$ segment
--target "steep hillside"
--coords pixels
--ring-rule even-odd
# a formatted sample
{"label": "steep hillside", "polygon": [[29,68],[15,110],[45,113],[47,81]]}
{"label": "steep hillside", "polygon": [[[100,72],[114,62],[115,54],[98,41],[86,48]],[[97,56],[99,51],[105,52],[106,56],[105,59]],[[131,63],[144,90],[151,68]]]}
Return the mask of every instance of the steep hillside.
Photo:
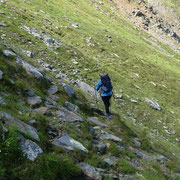
{"label": "steep hillside", "polygon": [[[109,0],[100,1],[94,0],[38,0],[0,0],[0,100],[0,179],[29,179],[62,179],[67,180],[78,179],[141,179],[180,179],[180,89],[179,18],[178,1],[157,1]],[[98,81],[100,72],[105,72],[110,75],[114,88],[114,96],[111,101],[111,110],[114,115],[109,122],[104,114],[104,107],[100,98],[93,89],[94,83]],[[168,15],[162,12],[169,12],[169,8],[174,10]]]}

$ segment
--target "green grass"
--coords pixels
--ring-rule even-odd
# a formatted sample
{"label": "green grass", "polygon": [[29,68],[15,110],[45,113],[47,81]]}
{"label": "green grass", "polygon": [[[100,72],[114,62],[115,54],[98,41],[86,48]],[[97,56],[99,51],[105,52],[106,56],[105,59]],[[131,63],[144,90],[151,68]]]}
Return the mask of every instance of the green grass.
{"label": "green grass", "polygon": [[[8,25],[0,30],[3,33],[7,35],[0,40],[8,44],[28,62],[38,67],[42,66],[37,63],[37,59],[41,59],[55,67],[57,72],[44,71],[44,73],[56,81],[55,76],[60,71],[66,73],[70,79],[81,79],[92,86],[98,80],[100,71],[107,72],[111,77],[114,87],[114,92],[121,94],[120,89],[123,90],[124,101],[118,101],[112,100],[112,111],[115,115],[112,120],[112,124],[108,126],[107,131],[111,131],[115,135],[123,139],[122,145],[131,144],[130,138],[134,137],[138,137],[142,143],[142,149],[146,151],[151,151],[166,155],[171,158],[173,152],[179,154],[179,142],[174,141],[180,131],[178,118],[180,119],[179,111],[180,105],[180,76],[179,63],[175,60],[180,59],[180,55],[165,45],[159,42],[156,43],[169,53],[175,57],[171,58],[143,39],[149,39],[148,34],[142,31],[135,29],[129,20],[119,14],[114,3],[104,0],[102,5],[95,1],[101,9],[99,10],[92,4],[88,1],[80,0],[79,1],[51,0],[45,2],[33,0],[25,1],[15,0],[11,0],[3,4],[1,8],[4,13],[1,17],[2,21]],[[37,164],[26,165],[25,168],[19,167],[18,175],[27,173],[29,178],[37,178],[39,173],[41,178],[55,178],[58,172],[64,172],[61,177],[66,179],[71,178],[66,173],[62,166],[58,169],[52,167],[58,166],[60,162],[56,160],[57,156],[64,154],[63,150],[56,150],[51,147],[47,133],[48,125],[52,123],[56,124],[59,130],[67,130],[70,136],[81,142],[86,147],[92,152],[88,155],[79,155],[78,151],[69,155],[81,161],[85,161],[95,166],[105,167],[100,156],[96,155],[97,150],[91,147],[93,138],[89,131],[90,125],[85,122],[79,123],[81,132],[79,133],[75,127],[71,124],[67,122],[66,127],[59,127],[57,122],[50,117],[45,117],[33,114],[30,110],[26,102],[25,89],[33,89],[35,93],[44,99],[47,95],[47,90],[51,84],[49,81],[43,80],[39,81],[27,75],[25,71],[20,67],[16,65],[14,57],[6,58],[2,55],[2,49],[8,49],[0,44],[0,68],[4,73],[0,85],[0,94],[6,102],[6,105],[0,105],[0,109],[26,122],[33,118],[37,120],[41,142],[40,145],[47,154],[43,155],[37,160]],[[95,100],[90,97],[85,93],[75,88],[77,95],[73,98],[69,98],[64,91],[62,87],[59,87],[58,100],[58,105],[63,105],[66,100],[74,103],[80,107],[80,115],[85,119],[88,117],[97,116],[103,123],[104,119],[95,113],[94,109],[90,106],[91,102],[95,104]],[[126,161],[123,157],[136,158],[129,150],[122,151],[117,147],[115,143],[111,143],[107,151],[113,155],[121,158],[120,168],[120,172],[133,174],[137,171]],[[49,48],[39,39],[31,35],[22,29],[22,25],[41,31],[54,38],[63,41],[64,45],[57,48]],[[152,110],[144,101],[145,96],[151,99],[156,99],[162,108],[161,111]],[[164,177],[153,171],[147,170],[143,172],[143,176],[148,179],[162,179]],[[22,50],[29,50],[34,53],[34,58],[28,58],[22,52]],[[154,138],[149,135],[155,128],[161,133]],[[165,124],[171,132],[175,131],[176,135],[168,135],[163,128]],[[92,37],[92,42],[95,46],[88,46],[87,38]],[[2,167],[0,172],[1,178],[6,172],[6,168]],[[79,76],[74,76],[72,68],[79,71]],[[79,23],[79,30],[72,27],[73,23]],[[111,35],[112,43],[108,42],[106,35]],[[129,117],[133,117],[137,120],[135,124],[132,123]],[[82,106],[76,103],[76,98],[83,102]],[[71,59],[75,59],[79,64],[74,66]],[[176,1],[164,1],[168,6]],[[80,173],[76,168],[72,170],[72,174]],[[70,168],[69,159],[67,162],[63,160],[64,164]],[[137,104],[132,104],[131,99],[137,99]],[[108,6],[115,8],[113,14]],[[103,104],[99,104],[100,109],[104,110]],[[9,96],[4,96],[2,92],[6,92]],[[51,154],[54,149],[57,155]],[[150,82],[154,82],[157,86],[153,86]],[[100,59],[98,63],[94,58]],[[53,113],[57,110],[52,109]],[[158,123],[160,119],[162,124]],[[176,166],[171,168],[174,170]]]}

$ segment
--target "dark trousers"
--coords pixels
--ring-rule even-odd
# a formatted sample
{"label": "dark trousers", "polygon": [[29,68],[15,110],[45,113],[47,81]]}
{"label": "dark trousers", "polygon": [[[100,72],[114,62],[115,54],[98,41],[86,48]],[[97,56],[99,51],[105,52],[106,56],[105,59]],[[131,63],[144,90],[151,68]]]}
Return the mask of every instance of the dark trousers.
{"label": "dark trousers", "polygon": [[109,109],[110,103],[110,99],[112,95],[108,96],[101,96],[102,99],[104,103],[106,111],[106,114],[110,115],[109,114]]}

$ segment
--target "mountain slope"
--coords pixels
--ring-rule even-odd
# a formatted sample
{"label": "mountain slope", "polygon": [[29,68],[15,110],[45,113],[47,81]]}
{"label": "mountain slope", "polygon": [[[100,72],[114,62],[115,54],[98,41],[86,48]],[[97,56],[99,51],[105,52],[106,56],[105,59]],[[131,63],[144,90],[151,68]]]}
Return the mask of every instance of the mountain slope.
{"label": "mountain slope", "polygon": [[[156,34],[144,31],[142,26],[136,26],[131,22],[142,23],[133,17],[130,21],[126,16],[128,8],[144,8],[143,2],[138,5],[135,1],[128,2],[112,1],[65,1],[61,0],[35,1],[8,0],[0,2],[1,6],[1,23],[0,27],[1,35],[1,55],[3,50],[8,49],[17,53],[14,58],[1,56],[0,70],[4,73],[0,87],[0,96],[6,103],[0,103],[1,110],[27,123],[33,119],[37,120],[34,125],[40,138],[40,142],[34,141],[43,149],[43,153],[32,164],[32,169],[24,159],[15,162],[17,173],[13,171],[13,165],[8,172],[7,168],[9,159],[1,159],[2,172],[0,172],[2,178],[19,178],[23,175],[28,174],[27,178],[35,179],[38,177],[56,179],[60,178],[69,179],[82,176],[79,169],[73,166],[78,163],[84,162],[106,170],[104,173],[99,170],[104,175],[104,179],[108,179],[105,174],[116,174],[119,178],[146,179],[173,179],[179,173],[179,136],[180,130],[179,126],[180,118],[179,108],[180,86],[179,54],[177,50],[179,45],[176,39],[170,38],[169,42],[173,42],[173,46],[169,46],[160,41]],[[91,87],[82,88],[78,82],[84,82],[92,87],[99,77],[101,71],[107,72],[111,77],[114,87],[115,99],[112,100],[112,111],[115,115],[110,125],[106,120],[103,130],[122,139],[122,143],[110,140],[102,140],[96,137],[103,135],[98,131],[94,133],[94,125],[88,123],[87,118],[95,116],[103,123],[105,118],[100,113],[103,108],[101,101],[97,105],[92,95],[86,93],[88,88],[90,92],[94,93]],[[63,137],[67,133],[71,137],[82,143],[89,152],[88,154],[82,154],[77,151],[67,152],[60,148],[55,148],[51,143],[56,137]],[[63,119],[63,115],[57,114],[61,111],[70,113],[58,105],[67,106],[66,100],[80,107],[80,112],[74,112],[83,118],[84,122],[70,122],[74,115],[68,115],[69,119]],[[36,107],[28,103],[30,89],[34,91],[35,95],[39,96],[42,100]],[[26,63],[15,64],[17,55],[29,63],[39,68],[32,72]],[[47,90],[52,85],[56,86],[59,91],[55,97],[49,97]],[[93,146],[98,141],[103,141],[107,149],[106,154]],[[65,92],[68,84],[75,89],[75,97],[70,98]],[[113,162],[113,167],[108,167],[104,160],[110,158],[115,155],[119,162]],[[1,146],[2,148],[14,135],[3,133],[1,139],[5,138]],[[41,114],[45,105],[51,113],[47,116],[48,112],[38,115],[36,111]],[[39,76],[42,72],[42,81],[33,76],[36,71]],[[53,164],[48,173],[40,170],[50,168],[49,162]],[[56,128],[54,136],[47,133],[53,130],[52,126]],[[6,119],[2,112],[0,117],[5,125]],[[66,167],[73,174],[66,175]],[[48,107],[47,98],[53,103]],[[8,154],[16,156],[16,152],[12,151]],[[27,138],[33,139],[26,134],[20,132]],[[63,165],[55,169],[62,161]],[[168,39],[167,33],[162,35]],[[117,98],[123,94],[123,99]],[[22,101],[17,104],[18,98]],[[19,153],[18,147],[14,147],[17,151]],[[125,3],[128,7],[124,8]],[[38,106],[42,109],[37,110]],[[138,142],[141,142],[139,147]]]}

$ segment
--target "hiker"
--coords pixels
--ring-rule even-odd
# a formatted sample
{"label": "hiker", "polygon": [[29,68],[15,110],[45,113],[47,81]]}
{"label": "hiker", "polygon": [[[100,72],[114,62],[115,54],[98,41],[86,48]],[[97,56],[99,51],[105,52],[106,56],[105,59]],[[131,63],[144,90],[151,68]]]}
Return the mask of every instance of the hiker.
{"label": "hiker", "polygon": [[111,119],[111,114],[109,110],[110,104],[110,99],[113,93],[112,91],[113,87],[111,83],[111,81],[107,73],[105,76],[103,73],[100,73],[100,79],[98,83],[97,84],[96,83],[94,87],[97,92],[101,87],[101,91],[100,94],[105,106],[106,112],[106,114],[109,120]]}

